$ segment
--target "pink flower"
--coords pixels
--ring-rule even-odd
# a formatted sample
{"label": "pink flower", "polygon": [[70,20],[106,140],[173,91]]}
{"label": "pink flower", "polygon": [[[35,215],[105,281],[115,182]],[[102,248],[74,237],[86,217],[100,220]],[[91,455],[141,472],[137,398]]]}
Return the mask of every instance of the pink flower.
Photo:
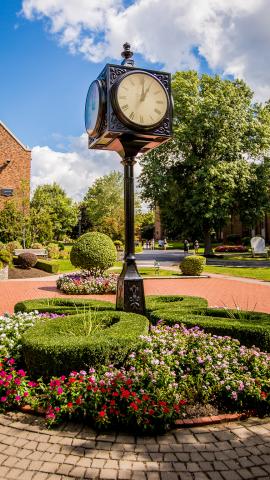
{"label": "pink flower", "polygon": [[15,398],[16,401],[20,401],[21,400],[21,396],[20,395],[16,395]]}
{"label": "pink flower", "polygon": [[0,400],[2,403],[6,402],[7,398],[8,397],[2,396],[0,399]]}
{"label": "pink flower", "polygon": [[22,369],[21,369],[17,371],[18,375],[22,376],[22,377],[26,376],[26,374],[24,370]]}
{"label": "pink flower", "polygon": [[26,390],[23,395],[25,397],[29,396],[29,394]]}
{"label": "pink flower", "polygon": [[59,395],[63,393],[63,391],[62,387],[58,387],[57,390],[57,394],[59,394]]}

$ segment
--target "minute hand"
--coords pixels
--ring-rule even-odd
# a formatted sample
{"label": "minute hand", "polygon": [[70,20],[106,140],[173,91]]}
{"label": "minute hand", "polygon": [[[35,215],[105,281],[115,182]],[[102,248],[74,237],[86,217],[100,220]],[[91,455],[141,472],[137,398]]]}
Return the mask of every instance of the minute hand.
{"label": "minute hand", "polygon": [[149,91],[151,87],[152,83],[151,83],[144,92],[144,94],[142,94],[141,98],[141,102],[142,101],[145,99],[146,95]]}

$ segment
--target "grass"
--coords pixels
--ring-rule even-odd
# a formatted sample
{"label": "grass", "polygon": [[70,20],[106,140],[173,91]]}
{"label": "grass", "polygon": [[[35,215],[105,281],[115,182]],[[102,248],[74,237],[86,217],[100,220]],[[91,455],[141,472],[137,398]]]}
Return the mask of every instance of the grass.
{"label": "grass", "polygon": [[[137,269],[142,276],[146,277],[153,276],[157,277],[164,276],[172,276],[179,277],[181,274],[179,269],[179,272],[174,270],[161,269],[160,268],[159,273],[156,273],[154,268],[152,267],[142,267]],[[118,267],[114,267],[109,270],[109,272],[120,273],[122,265]],[[120,263],[122,262],[117,262]]]}
{"label": "grass", "polygon": [[245,278],[251,278],[266,281],[270,281],[270,269],[267,267],[256,267],[258,268],[246,267],[243,268],[239,267],[224,267],[212,266],[206,265],[204,271],[207,273],[212,273],[226,275]]}

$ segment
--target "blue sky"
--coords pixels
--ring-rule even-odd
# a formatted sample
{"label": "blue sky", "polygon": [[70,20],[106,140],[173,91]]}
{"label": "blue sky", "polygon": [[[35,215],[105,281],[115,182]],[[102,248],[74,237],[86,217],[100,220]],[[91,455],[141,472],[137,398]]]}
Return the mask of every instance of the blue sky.
{"label": "blue sky", "polygon": [[94,180],[111,169],[120,168],[118,158],[113,154],[89,151],[84,130],[84,103],[89,85],[109,60],[119,64],[123,41],[129,40],[136,52],[135,61],[138,66],[174,71],[178,69],[194,68],[201,72],[218,73],[231,78],[240,77],[249,83],[254,90],[257,99],[263,101],[270,97],[270,4],[268,0],[177,0],[52,0],[0,0],[0,72],[1,78],[0,101],[0,118],[22,142],[32,148],[32,187],[45,182],[58,181],[73,198],[79,199]]}

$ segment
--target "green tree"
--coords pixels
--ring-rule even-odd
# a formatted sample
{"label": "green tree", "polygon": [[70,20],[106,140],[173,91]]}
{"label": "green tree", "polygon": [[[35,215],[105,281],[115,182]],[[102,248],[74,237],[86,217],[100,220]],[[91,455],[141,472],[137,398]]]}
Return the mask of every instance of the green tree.
{"label": "green tree", "polygon": [[38,210],[32,206],[30,213],[30,231],[31,243],[38,242],[42,244],[46,242],[50,242],[53,238],[53,227],[50,215],[48,211],[43,209]]}
{"label": "green tree", "polygon": [[[167,231],[196,235],[200,234],[204,236],[206,254],[211,252],[211,230],[223,227],[232,212],[238,208],[243,213],[247,204],[252,205],[248,192],[252,185],[251,177],[255,175],[255,166],[252,175],[250,163],[260,161],[270,148],[270,110],[268,105],[252,104],[252,90],[242,81],[223,80],[219,76],[199,75],[194,71],[175,73],[172,83],[174,100],[174,136],[173,140],[144,156],[141,162],[143,169],[140,179],[140,183],[144,199],[160,206],[163,221]],[[236,202],[241,192],[246,192],[246,201]],[[268,207],[261,201],[261,211]],[[250,215],[255,212],[249,208]]]}
{"label": "green tree", "polygon": [[77,207],[74,203],[71,198],[69,198],[61,187],[55,183],[51,184],[45,184],[37,187],[31,201],[31,208],[34,208],[37,213],[46,212],[49,214],[51,221],[53,232],[53,237],[57,240],[61,240],[62,237],[69,234],[77,223],[78,219],[78,214]]}
{"label": "green tree", "polygon": [[84,221],[84,223],[88,224],[91,230],[95,230],[108,235],[114,240],[118,239],[123,240],[124,238],[124,188],[123,175],[119,172],[114,171],[102,177],[98,178],[88,190],[84,198],[83,203]]}
{"label": "green tree", "polygon": [[17,240],[21,242],[22,240],[22,234],[23,220],[22,213],[18,209],[13,201],[8,201],[5,206],[0,212],[0,242],[7,243],[11,241]]}

